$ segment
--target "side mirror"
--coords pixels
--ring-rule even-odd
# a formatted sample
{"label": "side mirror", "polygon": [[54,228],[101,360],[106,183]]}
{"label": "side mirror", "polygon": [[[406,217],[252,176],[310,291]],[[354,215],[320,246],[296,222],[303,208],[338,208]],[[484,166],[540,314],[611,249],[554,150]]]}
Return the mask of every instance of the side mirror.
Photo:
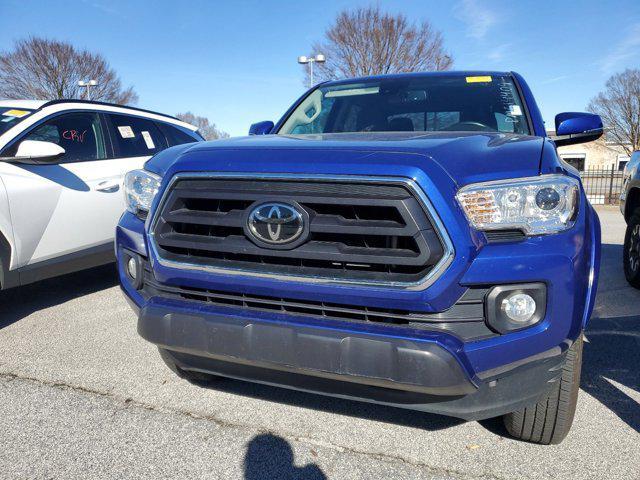
{"label": "side mirror", "polygon": [[590,113],[567,112],[556,115],[555,122],[556,136],[552,138],[557,146],[572,145],[592,141],[601,137],[604,131],[602,121],[600,116]]}
{"label": "side mirror", "polygon": [[15,156],[5,159],[8,161],[19,163],[36,164],[52,162],[62,157],[65,153],[65,149],[56,144],[51,142],[30,140],[23,140],[18,146]]}
{"label": "side mirror", "polygon": [[274,123],[271,121],[264,121],[256,123],[251,125],[249,131],[249,135],[264,135],[269,134],[274,127]]}

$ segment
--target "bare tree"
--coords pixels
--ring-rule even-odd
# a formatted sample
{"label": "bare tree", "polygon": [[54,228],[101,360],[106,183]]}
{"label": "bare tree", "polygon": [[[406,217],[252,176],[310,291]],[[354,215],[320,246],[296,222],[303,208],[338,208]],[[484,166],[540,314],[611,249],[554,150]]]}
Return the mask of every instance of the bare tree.
{"label": "bare tree", "polygon": [[326,56],[326,63],[316,65],[318,81],[360,76],[403,72],[441,70],[449,70],[453,64],[453,58],[444,50],[442,34],[425,21],[418,25],[409,22],[403,14],[393,15],[383,13],[378,6],[342,11],[337,17],[334,24],[325,32],[325,41],[314,43],[313,54],[321,53]]}
{"label": "bare tree", "polygon": [[228,138],[230,134],[218,129],[214,123],[210,123],[209,119],[205,117],[197,116],[190,112],[176,114],[176,117],[187,123],[197,126],[200,133],[206,140],[213,140],[223,138]]}
{"label": "bare tree", "polygon": [[121,81],[102,55],[83,50],[79,50],[69,43],[34,37],[16,41],[13,51],[0,53],[0,97],[15,99],[39,99],[44,100],[85,98],[87,92],[77,85],[80,80],[97,80],[97,85],[91,87],[90,99],[123,104],[135,104],[139,98],[131,87],[123,88]]}
{"label": "bare tree", "polygon": [[636,150],[640,150],[640,69],[628,69],[623,72],[611,76],[606,83],[606,88],[591,100],[587,108],[591,112],[599,114],[602,118],[608,139],[621,145],[629,155]]}

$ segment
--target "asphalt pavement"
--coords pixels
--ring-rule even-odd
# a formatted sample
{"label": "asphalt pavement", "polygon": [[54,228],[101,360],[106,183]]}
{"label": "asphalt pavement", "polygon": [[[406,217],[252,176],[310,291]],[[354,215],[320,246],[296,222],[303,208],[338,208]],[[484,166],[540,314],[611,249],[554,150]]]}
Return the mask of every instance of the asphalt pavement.
{"label": "asphalt pavement", "polygon": [[620,266],[624,222],[615,208],[599,208],[603,229],[603,258],[598,303],[587,332],[581,391],[573,430],[560,446],[538,446],[509,439],[499,421],[472,422],[228,380],[216,382],[203,389],[176,377],[162,363],[155,348],[136,336],[135,317],[121,295],[112,265],[0,293],[0,479],[173,478],[315,479],[406,478],[445,479],[544,479],[549,478],[640,479],[640,292],[626,285]]}

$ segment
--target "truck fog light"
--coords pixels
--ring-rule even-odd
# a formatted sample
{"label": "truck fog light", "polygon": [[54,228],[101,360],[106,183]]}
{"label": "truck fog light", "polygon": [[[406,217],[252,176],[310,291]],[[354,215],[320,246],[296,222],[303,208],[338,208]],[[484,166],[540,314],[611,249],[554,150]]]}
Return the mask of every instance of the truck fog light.
{"label": "truck fog light", "polygon": [[536,302],[530,295],[523,293],[516,293],[502,300],[501,308],[504,313],[512,320],[519,323],[526,322],[533,316],[536,310]]}
{"label": "truck fog light", "polygon": [[132,257],[130,257],[127,263],[127,271],[129,275],[133,280],[137,280],[137,264],[136,260]]}
{"label": "truck fog light", "polygon": [[144,258],[134,253],[126,250],[122,252],[121,260],[119,263],[119,268],[122,273],[127,279],[130,285],[137,290],[140,290],[143,286],[143,271]]}
{"label": "truck fog light", "polygon": [[494,331],[503,334],[530,327],[542,321],[546,315],[547,289],[545,283],[537,282],[524,284],[500,285],[493,287],[485,297],[485,316],[487,325]]}

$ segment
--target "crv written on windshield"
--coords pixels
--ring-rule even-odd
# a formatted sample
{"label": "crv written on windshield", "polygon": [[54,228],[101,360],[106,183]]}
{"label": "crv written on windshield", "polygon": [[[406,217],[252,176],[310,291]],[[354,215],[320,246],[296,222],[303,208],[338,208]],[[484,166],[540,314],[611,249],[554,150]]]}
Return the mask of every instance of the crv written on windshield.
{"label": "crv written on windshield", "polygon": [[288,117],[278,133],[288,135],[356,132],[401,132],[480,131],[525,134],[530,132],[522,101],[512,78],[505,75],[451,76],[444,75],[425,78],[391,78],[355,83],[337,83],[321,86],[309,94]]}

